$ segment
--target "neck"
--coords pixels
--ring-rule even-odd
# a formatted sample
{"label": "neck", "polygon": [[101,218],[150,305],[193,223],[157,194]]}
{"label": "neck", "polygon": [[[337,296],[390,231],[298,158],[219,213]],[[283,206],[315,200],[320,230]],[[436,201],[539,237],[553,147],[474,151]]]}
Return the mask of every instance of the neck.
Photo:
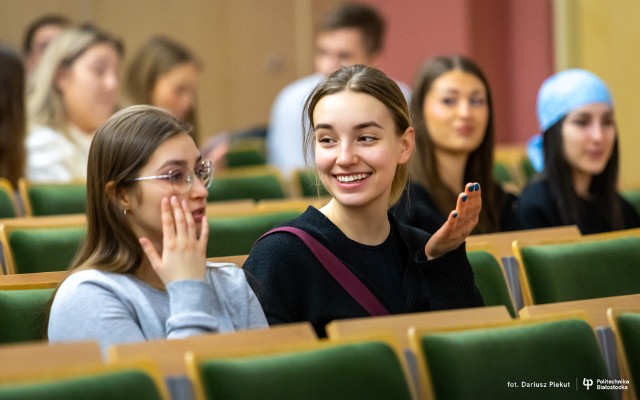
{"label": "neck", "polygon": [[69,122],[69,128],[82,133],[88,136],[92,136],[95,132],[95,130],[91,130],[84,128],[83,128],[79,125],[76,124],[72,122]]}
{"label": "neck", "polygon": [[329,203],[319,210],[333,223],[350,239],[362,244],[369,245],[377,245],[383,243],[388,237],[390,230],[390,225],[387,213],[387,207],[355,207],[344,206],[333,198]]}
{"label": "neck", "polygon": [[[159,290],[166,290],[165,286],[163,282],[157,274],[151,265],[147,257],[145,257],[139,269],[135,272],[135,276],[152,287]],[[162,252],[160,249],[160,255]]]}
{"label": "neck", "polygon": [[586,173],[578,172],[574,170],[572,174],[573,178],[573,183],[574,189],[576,193],[580,198],[587,199],[590,195],[589,189],[592,181],[592,175]]}
{"label": "neck", "polygon": [[435,155],[438,167],[438,171],[439,177],[446,187],[454,193],[457,193],[462,191],[464,187],[464,174],[469,155],[465,153],[453,153],[444,151],[436,150]]}

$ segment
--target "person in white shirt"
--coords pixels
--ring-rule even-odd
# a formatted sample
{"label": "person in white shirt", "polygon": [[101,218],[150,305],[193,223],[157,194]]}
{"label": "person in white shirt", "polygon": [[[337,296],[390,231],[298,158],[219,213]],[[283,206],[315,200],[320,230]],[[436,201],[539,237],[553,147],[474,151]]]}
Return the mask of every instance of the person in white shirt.
{"label": "person in white shirt", "polygon": [[[322,79],[342,67],[358,64],[374,66],[382,50],[385,27],[385,23],[379,12],[370,6],[362,4],[345,4],[326,15],[320,26],[316,37],[314,63],[316,73],[298,80],[288,85],[278,94],[272,107],[267,134],[267,148],[269,164],[276,166],[288,177],[293,170],[306,167],[303,149],[303,131],[301,118],[304,101]],[[410,95],[410,88],[405,84],[397,81],[408,102]]]}

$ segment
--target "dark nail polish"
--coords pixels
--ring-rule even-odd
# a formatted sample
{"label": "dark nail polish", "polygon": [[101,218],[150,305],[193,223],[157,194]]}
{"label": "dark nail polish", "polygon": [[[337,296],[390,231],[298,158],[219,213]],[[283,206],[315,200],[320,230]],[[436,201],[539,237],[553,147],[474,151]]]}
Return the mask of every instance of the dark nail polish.
{"label": "dark nail polish", "polygon": [[467,195],[463,195],[462,197],[462,201],[465,202],[467,199]]}
{"label": "dark nail polish", "polygon": [[476,191],[479,191],[480,188],[479,183],[475,183],[475,184],[474,186]]}
{"label": "dark nail polish", "polygon": [[473,184],[469,186],[469,191],[472,192],[475,190],[475,184],[474,186]]}
{"label": "dark nail polish", "polygon": [[454,211],[453,218],[457,218],[458,214],[459,213],[455,212]]}

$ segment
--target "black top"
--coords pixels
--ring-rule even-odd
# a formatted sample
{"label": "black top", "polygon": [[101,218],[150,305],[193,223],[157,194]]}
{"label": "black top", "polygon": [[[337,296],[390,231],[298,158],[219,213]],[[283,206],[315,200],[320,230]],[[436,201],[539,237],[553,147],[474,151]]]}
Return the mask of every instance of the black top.
{"label": "black top", "polygon": [[[561,221],[560,213],[553,194],[546,179],[540,179],[529,184],[521,193],[519,211],[521,220],[525,228],[530,229],[563,225]],[[607,208],[594,200],[579,199],[578,221],[576,224],[583,234],[606,232],[612,230]],[[640,227],[640,217],[636,211],[628,202],[618,195],[618,199],[621,203],[621,208],[624,225],[623,229],[628,229]]]}
{"label": "black top", "polygon": [[[374,246],[364,245],[350,239],[322,213],[310,206],[301,216],[285,224],[305,230],[325,246],[347,266],[392,314],[482,306],[483,300],[474,283],[474,277],[463,246],[441,257],[428,261],[424,253],[424,247],[430,236],[424,232],[398,223],[390,214],[391,230],[390,235],[382,244]],[[310,321],[319,336],[326,336],[325,325],[335,319],[364,317],[369,315],[364,308],[351,297],[325,269],[302,241],[293,235],[285,232],[278,232],[267,236],[256,243],[243,267],[248,273],[249,281],[260,301],[270,324]]]}
{"label": "black top", "polygon": [[[444,223],[447,219],[448,215],[443,215],[439,210],[429,191],[421,185],[414,182],[410,182],[397,204],[392,207],[392,212],[397,219],[406,224],[426,231],[432,234],[438,230]],[[518,199],[514,194],[506,192],[498,185],[495,185],[496,191],[494,198],[501,204],[500,209],[500,231],[510,231],[523,229],[517,210],[518,206]],[[451,204],[451,210],[455,209],[455,204]]]}

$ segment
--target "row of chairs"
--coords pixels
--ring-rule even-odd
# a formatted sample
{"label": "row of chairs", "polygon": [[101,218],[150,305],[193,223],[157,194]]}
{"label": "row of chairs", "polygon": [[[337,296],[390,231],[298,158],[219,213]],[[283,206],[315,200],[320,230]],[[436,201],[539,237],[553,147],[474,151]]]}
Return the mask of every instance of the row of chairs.
{"label": "row of chairs", "polygon": [[[397,338],[382,330],[368,330],[349,335],[328,328],[329,340],[317,340],[309,323],[276,326],[269,329],[193,337],[180,340],[161,340],[112,346],[107,353],[108,361],[99,376],[101,357],[97,344],[83,342],[51,345],[35,344],[0,346],[0,356],[5,362],[0,365],[0,398],[44,398],[38,396],[63,393],[68,399],[74,391],[82,390],[93,394],[88,398],[105,399],[135,393],[137,398],[166,398],[168,392],[174,398],[252,399],[257,398],[378,398],[382,399],[441,398],[479,399],[544,398],[570,399],[634,397],[634,389],[640,381],[640,309],[609,309],[609,317],[615,333],[622,376],[611,377],[591,325],[580,315],[562,315],[526,320],[511,320],[505,309],[502,315],[491,309],[477,310],[475,323],[454,315],[468,310],[438,312],[452,323],[430,326],[421,320],[422,314],[415,314],[412,325],[403,333],[407,344],[399,344]],[[66,387],[71,378],[43,374],[50,369],[84,371],[84,378]],[[613,385],[628,389],[601,389],[597,385],[610,379],[620,379]],[[139,382],[136,390],[122,392],[120,384],[132,380]],[[115,381],[110,374],[121,366],[126,368]],[[27,372],[34,376],[29,386],[25,386]],[[135,369],[133,362],[143,363],[148,367]],[[132,369],[146,377],[142,379],[131,374]],[[376,317],[369,320],[394,317]]]}
{"label": "row of chairs", "polygon": [[[555,302],[640,293],[640,229],[621,231],[605,234],[580,236],[574,227],[562,229],[523,231],[514,235],[529,235],[528,242],[517,238],[513,243],[513,255],[503,254],[497,249],[506,234],[493,234],[493,241],[486,235],[469,238],[467,248],[470,261],[474,269],[477,284],[488,305],[504,304],[513,316],[525,306]],[[84,236],[84,215],[69,217],[30,218],[0,222],[0,235],[7,274],[59,271],[66,269]],[[255,240],[273,226],[299,215],[310,202],[303,201],[293,204],[270,203],[253,206],[254,212],[234,216],[216,217],[209,220],[211,237],[207,251],[207,257],[224,257],[248,254]],[[534,234],[542,235],[542,243],[536,243]],[[561,236],[553,240],[549,235],[553,232]],[[318,205],[327,200],[320,199]]]}

